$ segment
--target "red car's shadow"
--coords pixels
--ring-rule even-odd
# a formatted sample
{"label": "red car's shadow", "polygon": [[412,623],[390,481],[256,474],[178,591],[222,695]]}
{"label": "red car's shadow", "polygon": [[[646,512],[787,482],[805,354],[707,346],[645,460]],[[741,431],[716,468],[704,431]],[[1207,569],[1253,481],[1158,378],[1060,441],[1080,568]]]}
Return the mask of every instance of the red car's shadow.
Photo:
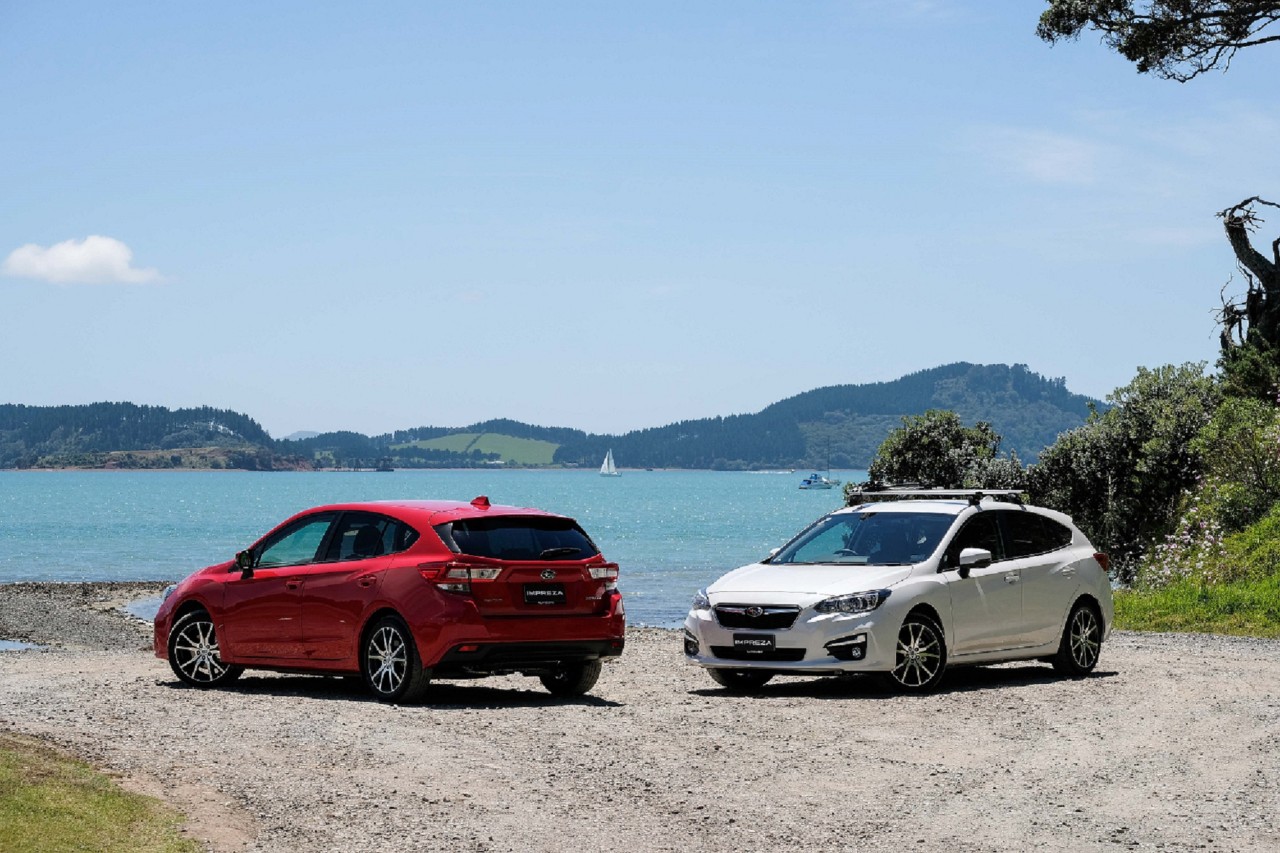
{"label": "red car's shadow", "polygon": [[[714,685],[689,691],[696,695],[707,696],[742,695],[760,699],[775,698],[808,698],[828,700],[914,698],[891,688],[879,677],[872,675],[855,675],[846,677],[776,678],[762,687],[748,691],[731,691]],[[1004,664],[995,666],[965,666],[949,669],[938,687],[931,695],[989,690],[1039,684],[1049,684],[1071,680],[1046,665],[1024,664]],[[1119,674],[1113,671],[1094,671],[1088,678],[1111,678]]]}
{"label": "red car's shadow", "polygon": [[[567,698],[556,697],[543,690],[535,679],[530,679],[530,689],[514,689],[489,686],[481,682],[453,681],[432,682],[420,707],[498,708],[503,707],[551,707],[569,705],[579,705],[603,707],[622,707],[621,703],[590,695]],[[338,701],[378,702],[367,690],[361,678],[286,674],[270,674],[259,672],[245,675],[230,684],[209,690],[215,692]],[[175,680],[158,683],[175,690],[200,690]]]}

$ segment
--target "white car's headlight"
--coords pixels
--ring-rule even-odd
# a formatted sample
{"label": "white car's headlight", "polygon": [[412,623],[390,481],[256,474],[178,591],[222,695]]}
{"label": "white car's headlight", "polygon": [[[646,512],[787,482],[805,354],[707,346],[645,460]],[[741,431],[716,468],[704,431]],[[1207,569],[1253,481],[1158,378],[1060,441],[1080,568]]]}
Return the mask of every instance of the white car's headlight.
{"label": "white car's headlight", "polygon": [[852,614],[869,612],[879,607],[890,594],[890,590],[874,590],[833,597],[823,600],[814,607],[820,613],[835,613]]}
{"label": "white car's headlight", "polygon": [[708,610],[712,607],[710,601],[705,589],[700,589],[695,593],[692,604],[692,609],[697,610]]}

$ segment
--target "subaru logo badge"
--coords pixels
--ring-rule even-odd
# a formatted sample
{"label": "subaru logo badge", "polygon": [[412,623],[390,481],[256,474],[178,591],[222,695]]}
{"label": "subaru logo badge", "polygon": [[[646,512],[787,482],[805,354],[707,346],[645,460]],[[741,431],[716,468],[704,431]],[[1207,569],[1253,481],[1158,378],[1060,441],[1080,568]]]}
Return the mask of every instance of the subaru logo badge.
{"label": "subaru logo badge", "polygon": [[545,580],[553,580],[556,576],[555,570],[547,569],[541,572],[541,578]]}
{"label": "subaru logo badge", "polygon": [[759,606],[751,606],[746,609],[746,615],[751,618],[754,619],[760,618],[764,613],[764,609]]}

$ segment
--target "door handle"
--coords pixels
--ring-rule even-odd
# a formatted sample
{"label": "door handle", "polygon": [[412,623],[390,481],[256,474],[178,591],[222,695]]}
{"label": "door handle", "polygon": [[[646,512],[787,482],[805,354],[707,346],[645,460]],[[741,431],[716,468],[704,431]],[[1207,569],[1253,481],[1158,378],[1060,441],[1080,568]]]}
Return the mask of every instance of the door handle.
{"label": "door handle", "polygon": [[1020,579],[1018,573],[1009,573],[1004,576],[1005,581],[1010,584],[1017,583]]}
{"label": "door handle", "polygon": [[296,590],[302,588],[303,582],[301,578],[293,578],[286,581],[285,585],[287,590]]}
{"label": "door handle", "polygon": [[365,575],[357,578],[357,584],[364,589],[372,586],[376,583],[376,576],[370,575]]}

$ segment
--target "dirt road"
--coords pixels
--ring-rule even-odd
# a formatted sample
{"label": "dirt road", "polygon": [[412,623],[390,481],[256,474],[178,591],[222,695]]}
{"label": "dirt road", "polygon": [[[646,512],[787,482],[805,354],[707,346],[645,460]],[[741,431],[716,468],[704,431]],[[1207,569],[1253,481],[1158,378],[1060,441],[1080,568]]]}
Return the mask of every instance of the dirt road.
{"label": "dirt road", "polygon": [[[778,680],[751,696],[731,696],[682,660],[678,632],[644,629],[630,632],[626,654],[606,669],[591,697],[575,702],[554,701],[535,680],[515,677],[434,685],[428,705],[417,707],[380,706],[344,680],[248,673],[232,690],[202,691],[180,687],[166,665],[143,650],[146,626],[128,624],[106,606],[130,591],[0,587],[0,626],[30,639],[64,639],[62,648],[0,652],[0,730],[45,737],[188,812],[190,832],[218,851],[240,850],[737,851],[794,849],[943,851],[1046,850],[1274,851],[1280,849],[1280,642],[1176,635],[1120,634],[1105,646],[1097,675],[1083,681],[1060,680],[1047,665],[1017,665],[952,671],[937,695],[907,698],[884,692],[868,680]],[[59,632],[60,620],[77,620],[78,629]]]}

